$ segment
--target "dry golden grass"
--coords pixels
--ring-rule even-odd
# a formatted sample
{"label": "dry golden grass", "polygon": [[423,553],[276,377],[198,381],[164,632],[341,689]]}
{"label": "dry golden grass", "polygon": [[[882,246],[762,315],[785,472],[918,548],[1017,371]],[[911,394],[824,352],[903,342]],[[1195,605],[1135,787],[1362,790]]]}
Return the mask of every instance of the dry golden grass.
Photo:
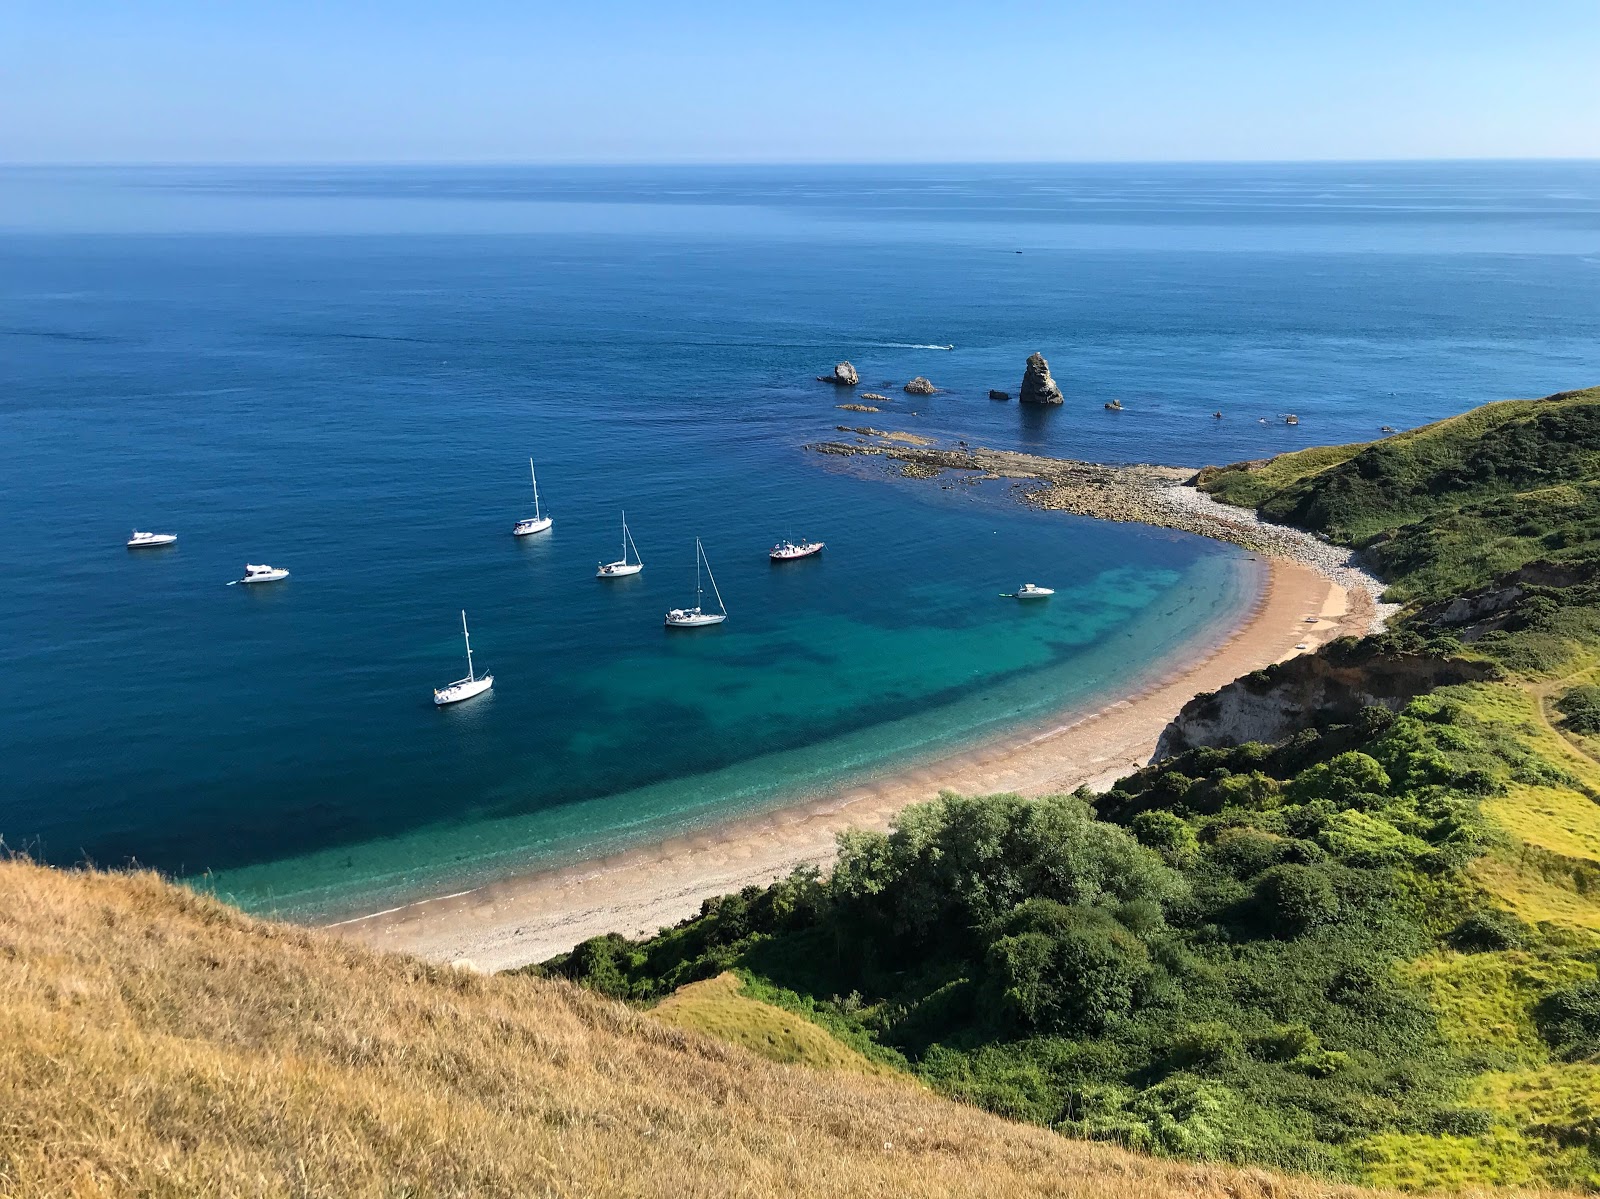
{"label": "dry golden grass", "polygon": [[564,985],[522,977],[483,977],[368,951],[313,931],[263,922],[145,875],[63,873],[15,861],[0,864],[0,1193],[9,1196],[199,1195],[300,1196],[980,1196],[1216,1197],[1372,1195],[1309,1180],[1145,1159],[1105,1146],[1078,1144],[943,1100],[904,1080],[780,1065]]}

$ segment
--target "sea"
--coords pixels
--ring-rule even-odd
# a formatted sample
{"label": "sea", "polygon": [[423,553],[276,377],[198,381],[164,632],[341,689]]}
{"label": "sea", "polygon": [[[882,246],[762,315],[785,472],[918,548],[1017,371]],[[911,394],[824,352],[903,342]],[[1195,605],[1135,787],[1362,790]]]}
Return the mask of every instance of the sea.
{"label": "sea", "polygon": [[[1240,550],[1174,532],[1034,511],[1015,503],[1013,483],[902,479],[880,460],[828,458],[805,448],[854,426],[1085,459],[1199,466],[1378,436],[1495,400],[1600,384],[1600,162],[1398,164],[750,167],[12,167],[0,169],[0,828],[5,848],[51,862],[151,866],[259,912],[323,922],[615,850],[833,791],[1125,694],[1234,626],[1260,589],[1262,566]],[[663,611],[694,602],[698,537],[729,615],[725,625],[689,632],[664,629]],[[465,673],[462,612],[493,691],[458,708],[435,709],[431,690]],[[1067,401],[1047,410],[1006,402],[1033,351],[1044,353]],[[597,581],[595,564],[619,556],[623,511],[647,568],[632,579]],[[530,456],[552,531],[516,540],[510,526],[531,511]],[[820,556],[775,566],[766,549],[782,537],[824,539]],[[289,568],[283,583],[230,588],[250,561]],[[179,534],[168,549],[124,549],[132,527]],[[815,380],[848,358],[863,380],[854,391]],[[1003,599],[1025,580],[1057,589],[1048,602]],[[840,410],[863,390],[888,395],[875,414]],[[900,390],[916,374],[940,389],[926,398]]]}

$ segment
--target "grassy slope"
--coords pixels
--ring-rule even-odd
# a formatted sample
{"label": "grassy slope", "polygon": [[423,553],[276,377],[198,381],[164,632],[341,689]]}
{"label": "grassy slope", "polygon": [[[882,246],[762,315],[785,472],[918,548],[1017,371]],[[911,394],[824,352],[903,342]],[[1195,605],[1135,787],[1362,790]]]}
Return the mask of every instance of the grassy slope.
{"label": "grassy slope", "polygon": [[661,1195],[1020,1196],[1337,1195],[1337,1188],[1254,1173],[1163,1164],[1106,1147],[1082,1146],[948,1102],[904,1080],[778,1065],[569,986],[526,977],[487,978],[366,951],[315,932],[263,922],[145,875],[66,873],[11,860],[0,866],[0,1193],[9,1196]]}
{"label": "grassy slope", "polygon": [[[998,941],[973,923],[983,906],[944,911],[940,934],[897,959],[893,950],[932,895],[1003,892],[1019,898],[1060,892],[1016,862],[1030,855],[986,838],[970,813],[907,813],[897,841],[846,846],[847,885],[800,881],[710,904],[700,918],[642,944],[591,944],[553,968],[615,993],[647,998],[684,980],[736,966],[793,1008],[913,1069],[952,1095],[1080,1135],[1117,1137],[1179,1154],[1285,1161],[1409,1188],[1549,1181],[1600,1188],[1600,1068],[1539,1023],[1550,996],[1595,985],[1600,942],[1600,735],[1575,736],[1551,704],[1576,684],[1600,682],[1600,389],[1494,405],[1375,444],[1311,450],[1203,475],[1212,494],[1368,549],[1410,609],[1378,652],[1456,652],[1498,660],[1506,680],[1426,696],[1396,722],[1303,737],[1274,754],[1204,751],[1138,774],[1099,801],[1101,814],[1134,830],[1181,869],[1186,897],[1166,902],[1168,926],[1118,914],[1155,961],[1146,995],[1107,1028],[1024,1029],[995,1018],[1006,999],[991,980]],[[1340,911],[1330,924],[1291,938],[1260,935],[1262,866],[1304,862],[1331,880]],[[1529,589],[1508,611],[1468,633],[1430,625],[1420,606],[1475,591],[1530,565],[1553,585]],[[1389,963],[1389,1016],[1342,993],[1343,962]],[[1360,788],[1325,773],[1339,751],[1355,748],[1380,758],[1388,777]],[[1311,1027],[1310,1048],[1285,1061],[1270,1046],[1299,1020]],[[1486,921],[1504,941],[1457,946],[1471,920]],[[1176,814],[1184,827],[1139,828],[1145,810]],[[960,834],[940,841],[939,821],[967,821]],[[876,933],[884,939],[876,959],[859,948]]]}

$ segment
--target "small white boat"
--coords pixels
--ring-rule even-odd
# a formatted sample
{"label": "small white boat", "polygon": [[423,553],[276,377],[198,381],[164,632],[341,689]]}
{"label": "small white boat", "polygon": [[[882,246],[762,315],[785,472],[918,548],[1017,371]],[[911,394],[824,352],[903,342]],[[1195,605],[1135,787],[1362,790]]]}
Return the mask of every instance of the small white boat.
{"label": "small white boat", "polygon": [[443,688],[435,688],[433,692],[433,702],[440,707],[460,702],[478,695],[492,688],[494,680],[492,673],[479,677],[475,676],[466,617],[463,609],[462,614],[463,633],[467,656],[468,672],[466,677],[455,681]]}
{"label": "small white boat", "polygon": [[[622,556],[620,560],[608,563],[603,563],[598,566],[596,577],[604,579],[622,577],[634,575],[642,571],[643,564],[628,528],[624,511],[622,518]],[[634,560],[629,562],[629,552],[631,548]]]}
{"label": "small white boat", "polygon": [[278,581],[288,577],[290,573],[287,569],[279,568],[264,564],[247,564],[245,575],[239,579],[230,581],[229,585],[240,584],[258,584]]}
{"label": "small white boat", "polygon": [[1054,589],[1038,586],[1032,583],[1024,583],[1014,594],[1014,598],[1023,599],[1032,599],[1045,598],[1055,594]]}
{"label": "small white boat", "polygon": [[514,536],[524,536],[549,530],[553,524],[553,518],[542,515],[533,460],[530,457],[529,461],[535,504],[535,513],[533,517],[518,521],[513,529]]}
{"label": "small white boat", "polygon": [[825,543],[820,541],[795,543],[786,539],[773,546],[768,555],[774,561],[787,561],[812,556],[821,552],[825,547]]}
{"label": "small white boat", "polygon": [[[719,624],[726,620],[727,613],[714,580],[700,540],[696,539],[696,551],[697,603],[693,608],[672,610],[665,614],[665,626],[670,627],[688,628]],[[718,612],[708,612],[703,609],[702,563],[705,576],[709,579],[718,604]]]}
{"label": "small white boat", "polygon": [[166,534],[134,530],[126,543],[127,548],[141,548],[163,546],[175,543],[177,539],[177,534]]}

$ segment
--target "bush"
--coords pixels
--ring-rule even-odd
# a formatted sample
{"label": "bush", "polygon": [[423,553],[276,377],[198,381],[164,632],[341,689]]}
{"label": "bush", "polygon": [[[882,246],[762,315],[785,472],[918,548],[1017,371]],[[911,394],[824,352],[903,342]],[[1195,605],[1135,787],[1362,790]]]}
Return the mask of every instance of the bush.
{"label": "bush", "polygon": [[988,989],[1001,1011],[1019,1026],[1028,1030],[1084,1033],[1099,1031],[1131,1011],[1138,988],[1151,969],[1146,946],[1102,908],[1070,907],[1053,901],[1035,899],[1020,905],[998,928],[988,950],[985,965]]}
{"label": "bush", "polygon": [[1527,927],[1512,913],[1495,909],[1484,909],[1468,914],[1445,938],[1453,948],[1466,953],[1487,952],[1519,948],[1526,942]]}
{"label": "bush", "polygon": [[1551,993],[1535,1006],[1535,1020],[1542,1036],[1557,1052],[1569,1058],[1586,1057],[1600,1051],[1600,981],[1588,980]]}
{"label": "bush", "polygon": [[1268,1032],[1252,1039],[1252,1048],[1258,1057],[1268,1061],[1286,1062],[1317,1053],[1321,1047],[1320,1039],[1310,1027],[1302,1022],[1277,1026]]}
{"label": "bush", "polygon": [[1197,839],[1192,829],[1184,820],[1168,811],[1153,809],[1138,813],[1130,823],[1130,829],[1140,844],[1158,852],[1168,864],[1182,867],[1193,861],[1198,849]]}
{"label": "bush", "polygon": [[1339,915],[1339,903],[1333,887],[1325,873],[1314,867],[1285,863],[1265,871],[1257,881],[1255,892],[1256,909],[1262,925],[1275,936],[1288,939],[1334,922]]}
{"label": "bush", "polygon": [[1210,1065],[1236,1058],[1242,1050],[1242,1038],[1231,1026],[1218,1021],[1209,1021],[1188,1025],[1174,1041],[1169,1061],[1178,1068]]}
{"label": "bush", "polygon": [[1554,706],[1562,713],[1567,727],[1577,732],[1585,734],[1600,734],[1600,686],[1587,685],[1569,689],[1556,700]]}
{"label": "bush", "polygon": [[1278,862],[1281,851],[1281,839],[1254,828],[1244,827],[1227,829],[1220,834],[1210,849],[1209,854],[1218,865],[1236,878],[1249,879]]}

